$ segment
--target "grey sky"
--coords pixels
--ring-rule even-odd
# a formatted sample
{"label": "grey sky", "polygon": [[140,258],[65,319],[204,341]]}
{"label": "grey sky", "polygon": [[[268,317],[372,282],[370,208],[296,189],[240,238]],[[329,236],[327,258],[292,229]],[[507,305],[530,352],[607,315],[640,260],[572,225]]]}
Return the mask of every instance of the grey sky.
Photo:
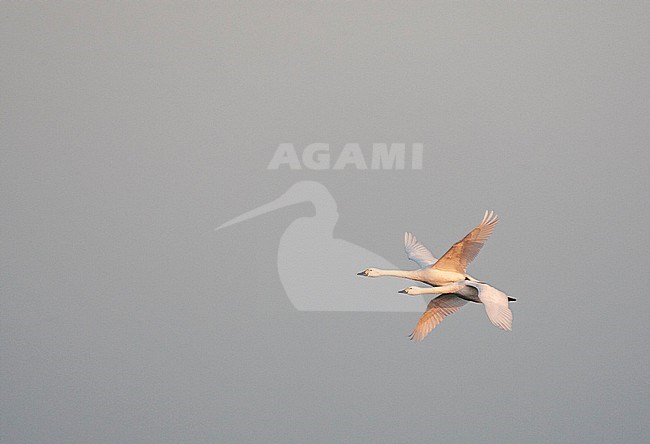
{"label": "grey sky", "polygon": [[[0,223],[0,442],[38,442],[649,442],[650,352],[647,340],[650,303],[644,286],[650,257],[648,178],[650,134],[650,3],[611,2],[262,3],[1,3],[0,8]],[[304,202],[217,232],[213,228],[277,197],[301,179],[322,182],[337,202],[339,218],[333,235],[372,251],[401,267],[411,267],[402,251],[403,231],[413,231],[437,256],[479,222],[485,209],[494,209],[503,220],[468,271],[516,297],[512,334],[492,327],[481,306],[472,305],[449,317],[419,345],[406,339],[419,317],[416,313],[299,312],[290,304],[277,273],[279,240],[290,222],[315,210]],[[288,141],[300,149],[313,142],[328,142],[334,154],[353,141],[369,152],[373,142],[424,143],[423,169],[398,171],[266,170],[278,145]],[[384,277],[382,289],[390,295],[408,282]]]}

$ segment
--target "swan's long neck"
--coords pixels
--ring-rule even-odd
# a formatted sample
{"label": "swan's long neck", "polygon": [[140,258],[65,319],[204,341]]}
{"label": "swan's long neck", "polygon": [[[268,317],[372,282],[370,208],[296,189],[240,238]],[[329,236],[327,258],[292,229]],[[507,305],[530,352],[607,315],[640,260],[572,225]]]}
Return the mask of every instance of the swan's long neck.
{"label": "swan's long neck", "polygon": [[462,291],[466,286],[464,282],[456,282],[441,286],[427,288],[423,288],[419,290],[418,294],[441,294],[456,293]]}
{"label": "swan's long neck", "polygon": [[420,273],[419,275],[419,270],[385,270],[377,269],[378,274],[381,276],[390,276],[404,278],[414,280],[420,280],[421,278]]}

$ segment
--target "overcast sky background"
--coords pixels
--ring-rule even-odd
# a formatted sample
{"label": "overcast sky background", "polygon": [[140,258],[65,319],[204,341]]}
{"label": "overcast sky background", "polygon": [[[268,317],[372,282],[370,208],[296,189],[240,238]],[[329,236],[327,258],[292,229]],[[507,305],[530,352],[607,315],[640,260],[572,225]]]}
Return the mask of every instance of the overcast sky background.
{"label": "overcast sky background", "polygon": [[[258,3],[247,2],[1,3],[0,8],[0,222],[0,442],[135,442],[649,442],[650,301],[646,284],[649,257],[650,3],[612,2]],[[340,212],[334,235],[371,250],[401,267],[411,268],[402,251],[402,232],[410,229],[438,256],[479,221],[485,209],[495,209],[503,220],[468,271],[516,297],[512,334],[491,326],[481,306],[471,305],[447,319],[419,345],[406,339],[419,317],[417,313],[332,313],[296,311],[283,291],[276,264],[279,239],[292,220],[315,213],[305,202],[214,233],[215,226],[279,196],[298,180],[320,181],[334,196]],[[268,171],[266,167],[281,142],[292,142],[300,150],[311,142],[330,142],[334,158],[346,142],[358,142],[368,154],[373,142],[424,143],[423,169],[398,171]],[[385,292],[395,292],[407,282],[385,277]]]}

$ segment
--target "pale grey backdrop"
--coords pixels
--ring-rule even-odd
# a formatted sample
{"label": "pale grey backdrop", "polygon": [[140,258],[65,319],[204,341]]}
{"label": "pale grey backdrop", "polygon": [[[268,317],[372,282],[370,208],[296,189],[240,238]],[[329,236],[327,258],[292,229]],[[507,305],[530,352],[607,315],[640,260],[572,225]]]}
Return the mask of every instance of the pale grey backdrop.
{"label": "pale grey backdrop", "polygon": [[[647,442],[649,438],[650,306],[646,284],[649,257],[650,9],[649,2],[250,3],[3,2],[0,6],[1,90],[0,438],[3,443],[138,442]],[[291,220],[314,212],[308,203],[294,206],[215,233],[214,227],[281,194],[298,180],[322,181],[338,202],[340,216],[335,235],[373,251],[406,268],[401,233],[411,229],[438,255],[476,223],[488,207],[497,210],[503,221],[469,271],[517,297],[512,334],[491,327],[480,306],[470,306],[448,319],[420,345],[406,338],[417,319],[416,313],[312,313],[295,311],[284,293],[276,270],[277,242]],[[280,142],[329,142],[334,152],[347,142],[423,142],[425,146],[423,171],[266,171],[266,166]],[[386,292],[396,291],[406,282],[385,278]]]}

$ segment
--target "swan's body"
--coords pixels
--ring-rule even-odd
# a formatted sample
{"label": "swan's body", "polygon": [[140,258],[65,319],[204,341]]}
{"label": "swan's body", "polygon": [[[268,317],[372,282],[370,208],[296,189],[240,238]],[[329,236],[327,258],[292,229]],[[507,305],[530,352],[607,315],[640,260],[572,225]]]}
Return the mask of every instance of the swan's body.
{"label": "swan's body", "polygon": [[444,285],[467,279],[476,282],[474,278],[466,274],[466,269],[468,265],[476,256],[493,231],[498,221],[498,217],[492,212],[486,211],[483,221],[460,241],[456,243],[438,260],[410,233],[405,233],[405,250],[409,259],[417,263],[422,268],[415,270],[388,270],[373,268],[369,268],[357,274],[369,277],[390,276],[405,278],[436,286]]}
{"label": "swan's body", "polygon": [[485,283],[464,280],[442,286],[425,288],[412,286],[400,291],[410,295],[441,294],[429,302],[426,310],[418,322],[410,337],[419,342],[448,315],[456,312],[469,301],[483,304],[489,319],[495,326],[510,332],[512,328],[512,313],[508,306],[508,300],[515,300],[499,290]]}

